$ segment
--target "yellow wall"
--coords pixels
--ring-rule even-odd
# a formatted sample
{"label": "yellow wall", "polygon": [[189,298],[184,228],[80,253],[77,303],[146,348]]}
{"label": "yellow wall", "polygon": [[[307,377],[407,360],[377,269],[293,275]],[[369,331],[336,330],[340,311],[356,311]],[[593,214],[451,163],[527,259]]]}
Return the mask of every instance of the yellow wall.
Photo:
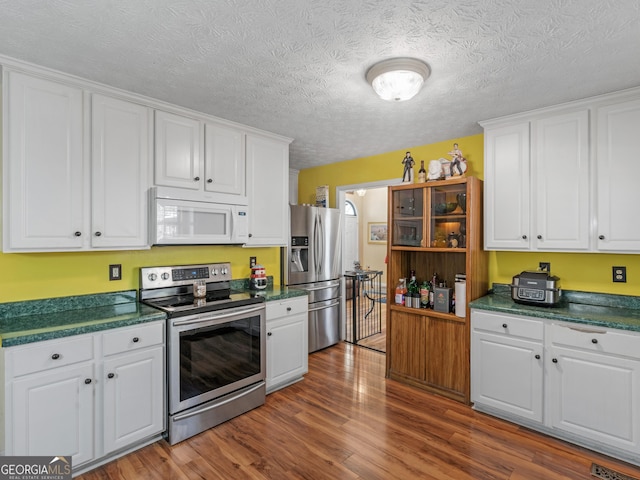
{"label": "yellow wall", "polygon": [[[499,252],[489,252],[489,283],[511,283],[513,275],[525,270],[536,269],[540,261],[550,262],[553,274],[560,276],[562,289],[629,295],[640,295],[640,255],[604,254]],[[319,185],[329,185],[330,199],[330,206],[335,207],[335,190],[337,186],[352,185],[396,178],[401,181],[403,171],[402,160],[406,151],[410,151],[419,168],[420,160],[425,160],[425,168],[431,159],[444,158],[451,159],[446,153],[451,150],[453,143],[458,143],[468,161],[467,175],[483,178],[484,159],[483,146],[483,135],[480,134],[381,154],[303,170],[299,173],[298,203],[315,203],[315,187]],[[627,266],[627,283],[612,283],[612,266]]]}
{"label": "yellow wall", "polygon": [[[274,276],[274,283],[279,283],[280,261],[280,248],[245,248],[234,246],[196,246],[194,247],[157,247],[144,251],[56,253],[0,254],[0,302],[10,302],[14,301],[138,289],[139,285],[139,268],[143,266],[174,265],[231,261],[233,279],[248,278],[250,274],[249,257],[256,256],[258,262],[266,267],[267,275]],[[108,281],[109,264],[122,264],[122,281]]]}

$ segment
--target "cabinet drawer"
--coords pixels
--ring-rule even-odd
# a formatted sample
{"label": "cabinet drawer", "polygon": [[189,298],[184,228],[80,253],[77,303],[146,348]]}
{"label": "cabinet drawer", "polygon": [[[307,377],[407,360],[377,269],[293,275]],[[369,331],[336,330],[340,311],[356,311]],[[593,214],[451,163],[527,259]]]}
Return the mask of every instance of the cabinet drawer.
{"label": "cabinet drawer", "polygon": [[548,326],[548,341],[554,346],[567,346],[589,351],[609,354],[628,357],[636,359],[640,359],[640,335],[630,332],[609,329],[602,327],[594,327],[584,324],[558,323],[553,323]]}
{"label": "cabinet drawer", "polygon": [[303,296],[292,299],[278,301],[266,302],[266,317],[267,321],[274,318],[278,318],[307,312],[308,308],[308,296]]}
{"label": "cabinet drawer", "polygon": [[543,341],[544,334],[544,324],[542,320],[533,319],[529,317],[523,317],[476,310],[472,310],[471,316],[473,329],[512,336]]}
{"label": "cabinet drawer", "polygon": [[83,335],[66,338],[46,341],[27,346],[10,347],[7,352],[9,360],[8,375],[15,377],[90,360],[94,359],[94,345],[92,335]]}
{"label": "cabinet drawer", "polygon": [[111,355],[156,345],[163,344],[164,340],[164,322],[152,322],[154,323],[121,328],[108,332],[103,335],[103,355]]}

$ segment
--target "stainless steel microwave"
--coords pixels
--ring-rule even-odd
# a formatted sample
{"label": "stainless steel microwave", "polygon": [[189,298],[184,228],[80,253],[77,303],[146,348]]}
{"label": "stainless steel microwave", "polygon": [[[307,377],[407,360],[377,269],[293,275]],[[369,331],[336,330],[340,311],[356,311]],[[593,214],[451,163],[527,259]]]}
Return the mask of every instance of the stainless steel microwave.
{"label": "stainless steel microwave", "polygon": [[244,205],[238,205],[206,202],[189,199],[185,200],[174,198],[170,195],[165,195],[162,189],[156,187],[151,189],[150,214],[150,241],[152,245],[193,245],[216,244],[245,244],[248,239],[248,207]]}

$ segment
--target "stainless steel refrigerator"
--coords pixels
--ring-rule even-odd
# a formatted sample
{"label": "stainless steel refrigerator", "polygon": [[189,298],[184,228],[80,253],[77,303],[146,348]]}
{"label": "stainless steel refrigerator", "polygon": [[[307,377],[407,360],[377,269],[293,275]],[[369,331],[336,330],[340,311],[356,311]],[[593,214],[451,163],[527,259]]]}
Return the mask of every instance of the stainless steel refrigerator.
{"label": "stainless steel refrigerator", "polygon": [[341,230],[342,226],[340,210],[336,209],[310,206],[290,205],[290,238],[287,257],[288,271],[287,286],[308,290],[309,302],[309,353],[313,352],[337,343],[340,339],[342,253],[341,246]]}

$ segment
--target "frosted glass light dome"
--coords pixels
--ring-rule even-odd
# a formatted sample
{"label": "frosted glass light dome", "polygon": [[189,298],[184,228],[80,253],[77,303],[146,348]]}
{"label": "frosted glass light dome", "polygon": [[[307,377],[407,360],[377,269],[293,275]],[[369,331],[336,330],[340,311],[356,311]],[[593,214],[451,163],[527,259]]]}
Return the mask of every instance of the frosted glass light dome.
{"label": "frosted glass light dome", "polygon": [[366,78],[374,90],[382,99],[390,101],[405,101],[411,99],[419,92],[430,73],[428,66],[423,62],[419,60],[410,58],[397,58],[378,63],[371,67],[366,74]]}

